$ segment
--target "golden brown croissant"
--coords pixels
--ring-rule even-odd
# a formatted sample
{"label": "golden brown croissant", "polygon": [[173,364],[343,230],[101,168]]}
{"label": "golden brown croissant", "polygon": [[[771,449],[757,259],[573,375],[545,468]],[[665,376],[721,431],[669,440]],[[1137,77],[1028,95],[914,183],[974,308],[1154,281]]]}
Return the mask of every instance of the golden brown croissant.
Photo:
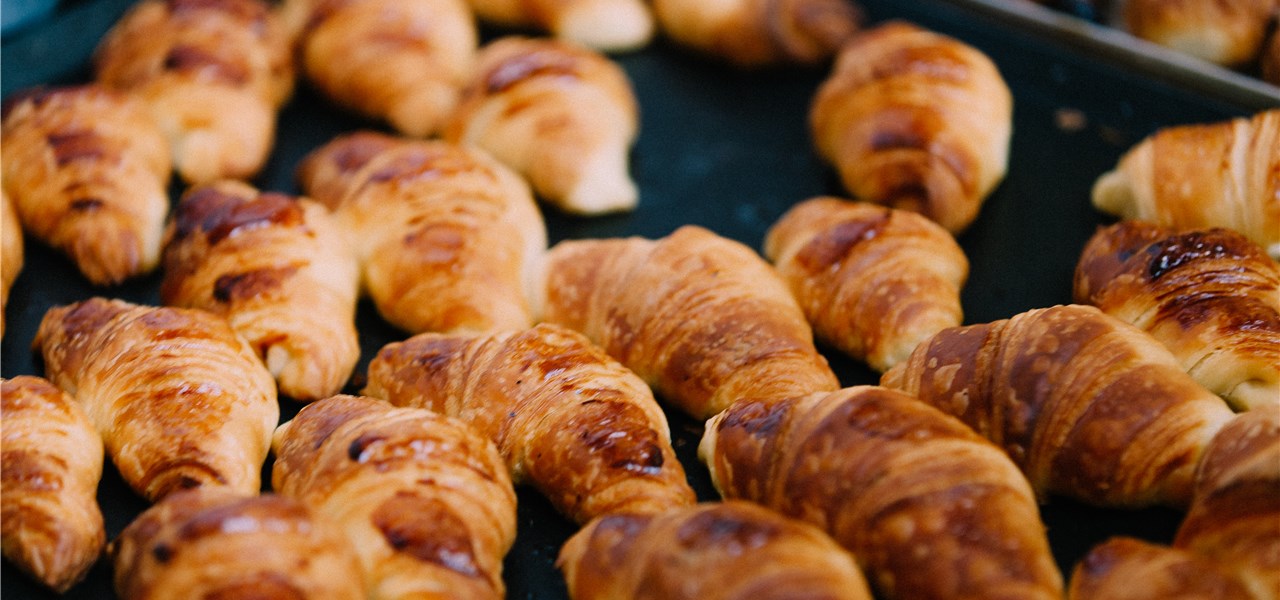
{"label": "golden brown croissant", "polygon": [[501,576],[502,560],[515,537],[515,495],[504,464],[493,444],[463,422],[425,410],[393,407],[383,402],[352,396],[337,396],[308,405],[296,418],[277,429],[273,444],[277,458],[272,473],[273,488],[302,502],[343,529],[362,562],[367,597],[385,599],[444,598],[502,598],[504,587]]}
{"label": "golden brown croissant", "polygon": [[1179,229],[1222,227],[1234,229],[1266,248],[1272,258],[1280,259],[1280,174],[1280,109],[1258,113],[1252,117],[1207,124],[1175,126],[1159,130],[1126,152],[1115,169],[1101,176],[1092,189],[1092,202],[1098,210],[1127,219],[1140,219]]}
{"label": "golden brown croissant", "polygon": [[115,590],[120,597],[141,600],[158,600],[194,598],[283,600],[287,599],[348,600],[364,597],[360,585],[360,570],[349,543],[337,526],[321,518],[295,500],[271,494],[253,496],[219,488],[202,488],[173,494],[141,514],[112,544]]}
{"label": "golden brown croissant", "polygon": [[82,578],[97,560],[105,542],[104,522],[96,497],[103,461],[102,441],[89,419],[70,396],[44,379],[28,376],[0,380],[0,417],[3,421],[2,470],[3,490],[0,494],[3,555],[47,586],[61,594]]}
{"label": "golden brown croissant", "polygon": [[479,19],[510,28],[533,28],[549,32],[556,36],[605,52],[634,50],[646,45],[652,38],[654,31],[653,17],[647,3],[640,0],[467,0]]}
{"label": "golden brown croissant", "polygon": [[169,140],[174,163],[181,177],[190,184],[225,178],[248,178],[260,171],[274,142],[276,111],[292,94],[294,73],[288,38],[269,4],[262,0],[143,0],[132,7],[103,38],[94,56],[97,79],[106,86],[131,93],[143,101]]}
{"label": "golden brown croissant", "polygon": [[578,333],[555,325],[541,324],[529,330],[481,336],[424,334],[384,347],[369,365],[367,394],[388,399],[392,404],[430,409],[465,420],[496,443],[517,483],[528,480],[552,501],[559,511],[580,524],[608,513],[654,513],[694,503],[695,497],[671,445],[667,420],[645,383]]}
{"label": "golden brown croissant", "polygon": [[179,489],[201,486],[225,486],[248,494],[259,491],[261,470],[279,414],[274,381],[253,352],[222,318],[200,310],[139,306],[122,301],[94,298],[47,311],[32,344],[42,354],[49,379],[70,393],[83,406],[104,440],[106,449],[123,478],[137,493],[153,501]]}
{"label": "golden brown croissant", "polygon": [[882,372],[906,358],[918,343],[945,328],[962,324],[960,290],[968,276],[968,259],[948,231],[920,215],[871,204],[847,202],[831,197],[818,197],[794,206],[777,221],[767,233],[763,251],[789,285],[819,338]]}
{"label": "golden brown croissant", "polygon": [[1066,305],[1028,311],[1006,320],[947,329],[920,344],[908,359],[884,374],[881,385],[905,391],[959,418],[1006,451],[1022,469],[1039,495],[1062,494],[1096,505],[1129,507],[1156,504],[1186,506],[1190,499],[1194,467],[1207,442],[1233,415],[1225,403],[1190,379],[1167,349],[1147,334],[1090,306]]}
{"label": "golden brown croissant", "polygon": [[1264,600],[1252,595],[1236,574],[1209,559],[1194,553],[1129,538],[1113,538],[1091,550],[1077,566],[1072,576],[1068,596],[1069,600]]}
{"label": "golden brown croissant", "polygon": [[1273,13],[1280,5],[1274,0],[1126,0],[1120,15],[1124,28],[1135,36],[1223,66],[1238,67],[1255,59],[1261,50]]}
{"label": "golden brown croissant", "polygon": [[333,395],[346,383],[361,353],[354,323],[359,274],[354,254],[349,250],[344,232],[338,229],[327,209],[311,200],[274,193],[260,193],[247,184],[229,180],[190,188],[180,202],[168,230],[161,297],[166,304],[207,310],[226,317],[237,333],[247,340],[278,381],[280,393],[305,402]]}
{"label": "golden brown croissant", "polygon": [[861,33],[842,49],[830,77],[819,87],[810,112],[811,132],[820,155],[835,166],[845,187],[855,198],[922,213],[954,233],[964,230],[977,216],[982,203],[1006,173],[1012,116],[1011,93],[992,61],[984,53],[955,39],[902,22],[892,22]]}
{"label": "golden brown croissant", "polygon": [[862,20],[861,10],[853,0],[734,0],[729,2],[711,3],[700,0],[654,0],[654,11],[661,29],[676,43],[746,68],[783,64],[811,65],[827,60],[855,35]]}
{"label": "golden brown croissant", "polygon": [[384,318],[406,331],[478,332],[529,327],[533,319],[529,296],[546,244],[546,231],[539,211],[526,184],[516,174],[481,151],[437,141],[408,141],[370,132],[360,132],[338,138],[309,155],[300,167],[300,180],[311,196],[333,209],[340,225],[349,233],[362,268],[364,286]]}
{"label": "golden brown croissant", "polygon": [[7,101],[3,124],[4,156],[2,181],[27,232],[67,254],[90,281],[100,285],[120,283],[127,278],[149,272],[158,265],[168,201],[166,190],[170,167],[167,142],[140,105],[132,99],[92,84],[78,87],[31,90]]}
{"label": "golden brown croissant", "polygon": [[1195,380],[1239,409],[1248,409],[1267,404],[1280,404],[1280,267],[1256,244],[1234,231],[1218,228],[1180,232],[1144,222],[1126,221],[1098,230],[1085,246],[1075,273],[1075,300],[1092,305],[1149,333],[1167,347]]}
{"label": "golden brown croissant", "polygon": [[8,194],[0,186],[0,336],[3,336],[5,320],[4,314],[11,288],[22,268],[24,261],[24,251],[22,231],[14,208]]}
{"label": "golden brown croissant", "polygon": [[885,598],[927,599],[1062,598],[1062,580],[1050,550],[1031,487],[1007,455],[957,420],[901,392],[873,386],[861,386],[772,402],[741,401],[709,420],[698,453],[707,464],[714,484],[724,497],[749,500],[818,526],[853,553]]}
{"label": "golden brown croissant", "polygon": [[477,67],[442,135],[446,140],[478,146],[523,175],[539,197],[570,213],[591,214],[629,210],[637,204],[638,191],[628,172],[628,156],[638,130],[638,106],[629,82],[622,68],[599,53],[566,41],[506,36],[487,45],[480,52]]}
{"label": "golden brown croissant", "polygon": [[1270,36],[1270,40],[1265,49],[1260,60],[1261,75],[1264,80],[1276,86],[1280,86],[1280,30],[1278,30]]}
{"label": "golden brown croissant", "polygon": [[838,389],[839,384],[823,356],[814,348],[811,331],[785,283],[752,249],[697,226],[684,226],[659,241],[639,238],[564,241],[548,252],[544,320],[577,329],[651,385],[662,397],[696,418],[709,418],[741,398],[776,399]]}
{"label": "golden brown croissant", "polygon": [[473,17],[463,0],[286,0],[282,16],[297,42],[302,66],[309,81],[336,103],[369,117],[384,120],[400,132],[417,138],[435,134],[457,101],[459,92],[473,65],[478,39]]}
{"label": "golden brown croissant", "polygon": [[820,530],[750,503],[731,501],[720,503],[705,503],[653,515],[616,514],[597,518],[568,540],[562,548],[556,565],[563,571],[570,597],[581,600],[868,600],[872,597],[853,559]]}

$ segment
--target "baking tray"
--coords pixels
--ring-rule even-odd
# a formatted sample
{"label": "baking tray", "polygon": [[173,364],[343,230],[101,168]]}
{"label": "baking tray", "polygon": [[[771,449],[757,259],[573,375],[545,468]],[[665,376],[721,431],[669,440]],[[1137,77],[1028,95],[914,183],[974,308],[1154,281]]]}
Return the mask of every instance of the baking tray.
{"label": "baking tray", "polygon": [[[1224,71],[1201,68],[1078,19],[1006,0],[862,0],[869,24],[899,17],[962,39],[993,57],[1016,98],[1008,177],[988,199],[976,223],[958,239],[971,260],[971,274],[962,296],[967,323],[984,322],[1071,300],[1071,272],[1085,240],[1108,219],[1091,209],[1088,190],[1098,175],[1111,168],[1124,150],[1161,126],[1218,120],[1280,105],[1278,90]],[[583,219],[545,209],[550,239],[638,235],[660,238],[683,224],[698,224],[759,249],[765,230],[791,205],[813,195],[842,193],[835,175],[813,152],[807,126],[808,107],[817,85],[827,76],[827,67],[741,72],[690,54],[659,40],[642,51],[616,56],[635,86],[643,119],[630,166],[642,194],[635,213]],[[99,38],[133,0],[83,0],[64,4],[49,19],[4,39],[0,57],[2,96],[32,85],[87,81],[88,58]],[[10,293],[6,334],[0,347],[0,371],[4,377],[41,373],[29,346],[46,309],[99,295],[158,304],[159,274],[111,288],[92,288],[66,259],[28,238],[25,268]],[[1055,556],[1065,575],[1093,545],[1115,534],[1165,543],[1171,540],[1182,514],[1163,508],[1133,511],[1102,510],[1053,496],[1041,508]],[[564,583],[552,564],[560,546],[576,529],[533,490],[520,489],[517,539],[504,565],[509,598],[565,599]],[[256,186],[297,193],[294,170],[302,156],[342,132],[379,126],[338,110],[303,84],[280,116],[278,143]],[[668,410],[676,451],[700,500],[717,498],[704,467],[695,457],[702,424]],[[146,506],[107,464],[99,493],[109,537],[114,537]],[[367,362],[382,345],[406,336],[383,322],[367,301],[361,301],[357,318],[363,355],[348,392],[359,391]],[[7,599],[52,598],[6,562],[0,568],[0,595]],[[104,559],[66,598],[113,598],[109,566]],[[823,347],[844,385],[876,383],[876,373]],[[283,400],[282,419],[290,419],[300,406]]]}

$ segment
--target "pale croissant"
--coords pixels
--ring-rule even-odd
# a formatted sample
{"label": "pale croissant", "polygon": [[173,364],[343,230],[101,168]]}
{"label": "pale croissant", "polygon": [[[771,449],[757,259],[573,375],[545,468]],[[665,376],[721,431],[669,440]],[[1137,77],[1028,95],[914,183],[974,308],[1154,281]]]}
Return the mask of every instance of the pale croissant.
{"label": "pale croissant", "polygon": [[654,20],[647,2],[640,0],[467,0],[477,17],[484,21],[507,28],[536,29],[605,52],[619,52],[638,49],[647,44],[655,32]]}
{"label": "pale croissant", "polygon": [[0,186],[0,336],[3,336],[5,321],[5,308],[8,304],[9,293],[23,267],[24,259],[24,251],[22,230],[17,218],[16,211],[7,193]]}
{"label": "pale croissant", "polygon": [[853,0],[732,0],[728,2],[712,3],[699,0],[654,0],[653,7],[661,30],[670,38],[679,44],[739,66],[748,68],[787,64],[813,65],[829,59],[857,33],[862,19],[861,10]]}
{"label": "pale croissant", "polygon": [[1274,14],[1280,6],[1275,0],[1126,0],[1120,12],[1120,24],[1130,33],[1140,38],[1216,64],[1236,68],[1243,66],[1258,57]]}

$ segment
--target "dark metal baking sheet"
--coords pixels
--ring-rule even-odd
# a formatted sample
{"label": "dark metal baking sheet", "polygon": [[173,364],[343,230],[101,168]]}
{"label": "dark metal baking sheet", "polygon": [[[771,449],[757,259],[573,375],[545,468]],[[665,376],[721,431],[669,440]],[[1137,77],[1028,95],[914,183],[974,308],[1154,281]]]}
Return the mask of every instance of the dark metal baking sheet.
{"label": "dark metal baking sheet", "polygon": [[[1085,240],[1106,218],[1091,209],[1087,195],[1095,177],[1111,167],[1125,149],[1160,126],[1217,120],[1280,104],[1280,96],[1245,91],[1232,78],[1185,71],[1174,62],[1115,50],[1116,44],[1070,25],[1035,18],[1001,0],[861,0],[870,23],[901,17],[960,38],[993,57],[1015,94],[1014,130],[1008,176],[986,203],[976,223],[959,238],[973,268],[962,298],[967,323],[986,322],[1034,308],[1069,302],[1072,269]],[[641,134],[632,156],[632,170],[641,190],[641,206],[632,214],[586,219],[545,210],[551,240],[628,235],[660,236],[691,222],[759,248],[765,230],[792,204],[816,194],[842,194],[833,173],[813,153],[807,127],[808,105],[827,68],[739,72],[658,41],[644,51],[616,56],[634,83],[642,111]],[[4,96],[33,84],[86,81],[89,57],[97,40],[132,0],[83,0],[65,4],[51,19],[3,40],[0,86]],[[11,293],[7,329],[0,351],[2,376],[41,373],[29,347],[38,323],[47,308],[100,295],[153,304],[158,303],[158,274],[114,288],[93,288],[67,261],[28,237],[26,266]],[[1093,544],[1120,533],[1168,543],[1182,515],[1166,508],[1134,511],[1100,510],[1054,496],[1041,508],[1054,553],[1065,574]],[[553,564],[558,548],[575,529],[534,492],[519,491],[519,535],[504,565],[509,598],[564,599],[564,585]],[[254,183],[265,189],[297,192],[293,171],[302,156],[338,133],[378,125],[344,114],[302,85],[280,117],[279,141],[263,174]],[[116,535],[145,505],[107,464],[99,495],[110,536]],[[702,425],[668,410],[677,451],[701,500],[716,498],[704,468],[694,456]],[[405,336],[380,320],[366,300],[357,314],[364,356],[349,391],[357,391],[366,362],[384,344]],[[51,598],[6,562],[0,570],[0,594],[7,599]],[[109,567],[104,559],[67,598],[112,598]],[[875,383],[877,375],[861,365],[826,351],[844,384]],[[285,400],[282,419],[291,417],[299,407]]]}

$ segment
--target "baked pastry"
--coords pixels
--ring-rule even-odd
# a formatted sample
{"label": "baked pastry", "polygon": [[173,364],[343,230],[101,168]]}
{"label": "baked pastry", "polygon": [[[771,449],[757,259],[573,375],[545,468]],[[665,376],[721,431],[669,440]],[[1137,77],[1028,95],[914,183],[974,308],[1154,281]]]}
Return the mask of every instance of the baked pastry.
{"label": "baked pastry", "polygon": [[888,22],[860,34],[842,48],[829,78],[820,85],[810,111],[811,132],[819,154],[836,167],[845,188],[857,199],[922,213],[955,234],[965,229],[974,221],[985,199],[1006,174],[1012,123],[1012,95],[994,63],[982,52],[958,40],[903,22]]}
{"label": "baked pastry", "polygon": [[820,527],[855,556],[882,597],[910,599],[1062,598],[1063,584],[1049,546],[1031,487],[1007,455],[957,420],[901,392],[873,386],[860,386],[773,402],[741,401],[709,420],[699,450],[717,489],[725,498],[749,500]]}
{"label": "baked pastry", "polygon": [[275,193],[261,193],[247,184],[226,180],[191,188],[183,195],[168,229],[164,256],[165,272],[160,295],[165,304],[206,310],[226,317],[233,328],[253,348],[277,380],[280,393],[305,402],[336,394],[348,380],[361,352],[354,323],[359,277],[355,256],[326,208],[312,200]]}
{"label": "baked pastry", "polygon": [[948,231],[919,214],[866,203],[848,202],[832,197],[818,197],[795,205],[768,230],[764,243],[764,253],[790,287],[819,339],[883,372],[906,358],[918,343],[945,328],[961,325],[963,316],[959,293],[968,276],[968,259]]}
{"label": "baked pastry", "polygon": [[253,352],[222,318],[201,310],[140,306],[117,300],[94,298],[70,305],[53,307],[45,314],[32,345],[42,355],[48,379],[75,397],[93,422],[122,478],[138,493],[152,502],[180,489],[202,486],[223,486],[247,494],[259,491],[261,470],[279,414],[274,381]]}
{"label": "baked pastry", "polygon": [[1139,221],[1126,221],[1098,230],[1085,246],[1075,272],[1075,301],[1095,305],[1109,314],[1143,329],[1166,346],[1195,380],[1242,411],[1267,404],[1280,405],[1280,267],[1256,244],[1234,231],[1221,228],[1178,231]]}
{"label": "baked pastry", "polygon": [[265,0],[143,0],[134,5],[102,39],[93,58],[97,80],[109,88],[128,92],[142,101],[168,139],[176,169],[186,183],[201,183],[223,178],[250,178],[262,168],[273,144],[277,109],[290,97],[294,83],[294,69],[288,38],[271,7]]}
{"label": "baked pastry", "polygon": [[546,247],[546,226],[526,184],[516,174],[481,151],[438,141],[408,141],[368,131],[341,136],[310,154],[299,168],[300,181],[309,194],[333,210],[341,228],[347,231],[362,267],[364,287],[384,319],[408,332],[479,332],[525,328],[532,324],[533,312],[528,295]]}
{"label": "baked pastry", "polygon": [[1264,80],[1269,83],[1276,86],[1280,86],[1280,33],[1273,33],[1268,43],[1265,48],[1261,57],[1260,62],[1261,75]]}
{"label": "baked pastry", "polygon": [[1009,319],[943,330],[919,345],[908,359],[884,374],[881,384],[913,395],[957,417],[1005,450],[1025,473],[1038,495],[1059,494],[1100,506],[1131,507],[1159,504],[1182,507],[1190,502],[1194,468],[1207,443],[1233,415],[1226,403],[1190,379],[1167,349],[1144,332],[1090,306],[1065,305],[1027,311]]}
{"label": "baked pastry", "polygon": [[348,542],[337,528],[295,500],[272,494],[256,496],[219,488],[203,488],[174,493],[138,516],[112,544],[115,592],[122,598],[145,600],[192,598],[304,598],[316,600],[348,600],[362,597],[359,568]]}
{"label": "baked pastry", "polygon": [[442,134],[447,141],[478,146],[523,175],[539,197],[567,212],[592,215],[633,209],[638,200],[638,191],[628,172],[628,156],[638,131],[638,106],[627,76],[620,66],[595,51],[564,41],[507,36],[482,47],[475,70]]}
{"label": "baked pastry", "polygon": [[1126,0],[1120,13],[1121,24],[1129,33],[1146,40],[1210,62],[1229,67],[1240,67],[1256,59],[1261,51],[1273,14],[1280,6],[1275,0]]}
{"label": "baked pastry", "polygon": [[501,458],[491,442],[462,422],[426,410],[399,408],[372,399],[352,396],[336,396],[308,405],[293,420],[280,426],[272,444],[277,458],[272,471],[273,490],[297,499],[342,528],[360,559],[368,598],[402,599],[435,598],[500,599],[503,595],[502,560],[515,538],[515,494]]}
{"label": "baked pastry", "polygon": [[460,89],[473,66],[478,40],[474,19],[464,0],[285,0],[282,16],[297,44],[301,65],[308,80],[321,92],[341,106],[371,118],[383,120],[405,135],[423,137],[436,133],[457,102]]}
{"label": "baked pastry", "polygon": [[466,421],[496,443],[517,483],[528,481],[540,490],[561,513],[582,525],[598,515],[616,513],[655,513],[692,504],[696,499],[671,445],[667,420],[645,383],[578,333],[555,325],[541,324],[529,330],[483,335],[448,335],[427,333],[383,347],[369,365],[366,394],[388,399],[392,404],[430,409]]}
{"label": "baked pastry", "polygon": [[839,389],[839,382],[813,344],[812,331],[782,278],[749,247],[696,226],[683,226],[665,238],[653,240],[636,237],[616,239],[572,240],[559,243],[548,253],[544,320],[578,330],[650,384],[660,396],[695,418],[707,419],[740,399],[779,399]]}
{"label": "baked pastry", "polygon": [[0,255],[0,304],[0,336],[3,336],[5,320],[4,313],[10,290],[22,268],[24,261],[24,251],[22,231],[14,208],[8,194],[0,187]]}
{"label": "baked pastry", "polygon": [[740,67],[749,68],[788,64],[813,65],[829,59],[858,31],[862,18],[861,10],[853,0],[785,0],[781,1],[735,0],[715,4],[697,0],[654,0],[653,7],[661,30],[676,43]]}
{"label": "baked pastry", "polygon": [[28,233],[68,255],[80,270],[93,284],[108,285],[151,271],[158,265],[168,201],[166,190],[170,167],[167,142],[143,109],[136,101],[93,84],[74,87],[28,90],[6,101],[3,123],[4,156],[2,185],[13,201],[21,223]]}
{"label": "baked pastry", "polygon": [[82,578],[98,559],[105,542],[104,522],[96,497],[97,488],[102,473],[103,451],[102,440],[83,411],[70,396],[44,379],[28,376],[0,380],[0,409],[3,467],[0,471],[3,489],[0,493],[0,530],[4,556],[46,586],[59,593],[65,592]]}
{"label": "baked pastry", "polygon": [[1092,204],[1103,212],[1125,219],[1146,220],[1177,229],[1224,227],[1234,229],[1264,247],[1272,258],[1280,259],[1280,176],[1280,109],[1259,112],[1251,118],[1240,118],[1214,123],[1167,127],[1156,132],[1127,151],[1121,158],[1116,168],[1100,177],[1092,189]]}
{"label": "baked pastry", "polygon": [[1129,537],[1116,537],[1094,547],[1075,568],[1068,595],[1069,600],[1264,600],[1252,594],[1238,575],[1209,559],[1192,552],[1151,543]]}
{"label": "baked pastry", "polygon": [[597,518],[569,539],[562,548],[556,565],[563,571],[570,597],[579,600],[784,600],[791,599],[868,600],[872,597],[852,558],[817,528],[750,503],[729,501],[681,508],[655,515],[616,514]]}
{"label": "baked pastry", "polygon": [[654,32],[654,22],[648,4],[642,0],[467,0],[477,17],[493,24],[509,28],[532,28],[548,32],[556,36],[605,52],[618,52],[639,49],[649,42]]}

